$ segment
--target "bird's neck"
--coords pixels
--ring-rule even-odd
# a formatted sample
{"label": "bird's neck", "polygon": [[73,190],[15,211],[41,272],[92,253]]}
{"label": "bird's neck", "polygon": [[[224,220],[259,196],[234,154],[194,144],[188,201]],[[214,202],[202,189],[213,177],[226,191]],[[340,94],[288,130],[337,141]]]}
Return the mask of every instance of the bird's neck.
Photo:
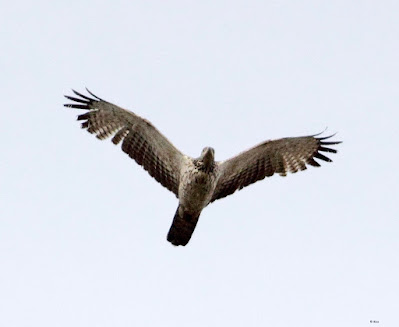
{"label": "bird's neck", "polygon": [[208,173],[213,172],[215,167],[215,163],[214,160],[210,161],[206,160],[194,160],[194,163],[197,169],[204,172]]}

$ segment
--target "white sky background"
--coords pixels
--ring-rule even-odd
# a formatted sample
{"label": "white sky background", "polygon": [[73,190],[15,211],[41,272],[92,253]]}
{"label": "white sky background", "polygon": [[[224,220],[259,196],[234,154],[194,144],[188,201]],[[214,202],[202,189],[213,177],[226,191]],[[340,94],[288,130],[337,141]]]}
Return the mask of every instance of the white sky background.
{"label": "white sky background", "polygon": [[[146,1],[84,2],[24,1],[1,3],[1,95],[0,211],[0,326],[370,326],[370,319],[379,321],[378,326],[399,326],[399,218],[398,202],[399,1]],[[215,147],[217,160],[223,160],[266,139],[318,133],[328,127],[326,134],[339,132],[335,138],[344,141],[331,156],[334,161],[285,178],[274,176],[207,207],[188,246],[177,248],[165,241],[178,201],[109,140],[101,142],[80,128],[75,116],[81,111],[64,108],[64,94],[71,94],[70,88],[83,92],[85,86],[101,97],[132,110],[149,120],[186,154],[197,157],[205,145]]]}

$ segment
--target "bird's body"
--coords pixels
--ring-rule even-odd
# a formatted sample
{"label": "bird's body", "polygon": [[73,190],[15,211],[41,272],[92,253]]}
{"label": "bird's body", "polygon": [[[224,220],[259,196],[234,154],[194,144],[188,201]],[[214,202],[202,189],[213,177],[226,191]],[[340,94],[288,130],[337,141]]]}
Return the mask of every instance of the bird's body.
{"label": "bird's body", "polygon": [[186,245],[190,239],[195,228],[202,210],[210,203],[217,183],[218,173],[213,157],[214,149],[205,148],[203,152],[208,153],[212,157],[210,162],[204,163],[203,158],[193,159],[185,156],[185,164],[182,165],[181,177],[178,195],[179,201],[179,205],[177,210],[170,230],[167,238],[173,245]]}
{"label": "bird's body", "polygon": [[75,91],[73,92],[80,98],[65,96],[76,103],[64,105],[71,108],[84,109],[90,111],[78,116],[78,120],[83,120],[82,127],[95,134],[100,140],[113,135],[112,141],[115,145],[122,141],[122,149],[160,183],[175,194],[179,202],[167,239],[174,245],[186,245],[189,241],[195,228],[202,210],[211,202],[229,195],[242,188],[277,173],[283,176],[288,172],[295,172],[306,169],[306,163],[315,166],[320,166],[314,157],[325,161],[332,161],[319,152],[337,152],[325,146],[341,143],[334,141],[324,141],[330,137],[318,138],[314,136],[294,137],[264,142],[228,160],[220,162],[216,161],[214,149],[209,147],[204,148],[199,158],[192,158],[183,154],[149,122],[131,112],[99,98],[88,91],[94,98],[90,98]]}
{"label": "bird's body", "polygon": [[217,180],[217,169],[213,169],[210,171],[203,170],[196,161],[190,158],[187,158],[187,163],[183,166],[181,174],[181,179],[178,196],[179,200],[179,204],[183,206],[188,212],[200,212],[204,207],[208,205],[212,198],[213,193],[215,189]]}

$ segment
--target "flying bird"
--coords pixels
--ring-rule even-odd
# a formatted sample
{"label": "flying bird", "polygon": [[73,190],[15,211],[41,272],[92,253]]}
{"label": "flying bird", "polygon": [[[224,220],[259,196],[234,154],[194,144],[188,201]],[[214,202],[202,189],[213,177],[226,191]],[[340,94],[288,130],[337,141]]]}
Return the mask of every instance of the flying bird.
{"label": "flying bird", "polygon": [[198,158],[189,157],[180,151],[159,131],[147,120],[127,110],[117,106],[98,97],[86,89],[91,96],[87,96],[72,90],[76,96],[64,96],[72,102],[65,107],[88,110],[78,116],[77,120],[82,121],[82,127],[102,140],[112,136],[112,141],[115,145],[121,142],[121,149],[140,165],[161,184],[177,196],[179,203],[173,221],[167,236],[167,240],[176,246],[180,245],[185,246],[189,241],[193,233],[202,210],[209,204],[249,185],[277,173],[284,177],[289,172],[293,173],[307,169],[306,164],[317,167],[321,165],[314,159],[330,162],[332,161],[321,152],[337,153],[331,146],[342,142],[329,140],[333,135],[322,137],[316,137],[321,134],[299,137],[291,137],[266,141],[225,161],[215,161],[215,150],[210,147],[205,147]]}

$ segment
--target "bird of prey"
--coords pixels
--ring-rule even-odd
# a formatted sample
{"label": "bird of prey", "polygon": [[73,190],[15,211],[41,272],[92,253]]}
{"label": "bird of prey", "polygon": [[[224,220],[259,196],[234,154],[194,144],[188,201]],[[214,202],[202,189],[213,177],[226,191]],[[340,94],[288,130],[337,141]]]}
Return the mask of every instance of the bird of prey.
{"label": "bird of prey", "polygon": [[266,141],[225,161],[215,161],[215,150],[210,147],[205,147],[198,158],[193,158],[183,154],[162,134],[148,121],[130,111],[117,106],[98,97],[87,90],[91,97],[84,95],[73,90],[75,96],[64,96],[72,102],[65,107],[88,110],[76,118],[82,122],[82,127],[101,140],[112,136],[112,143],[117,144],[122,142],[121,148],[126,153],[147,171],[153,177],[166,188],[175,194],[180,201],[166,240],[177,246],[185,246],[189,241],[193,233],[202,210],[213,201],[223,198],[251,184],[277,173],[285,177],[287,172],[295,173],[300,170],[306,170],[306,164],[317,167],[321,165],[314,158],[328,162],[332,161],[320,152],[337,153],[331,146],[342,142],[327,140],[334,135],[322,137],[316,137],[320,134],[300,137],[291,137]]}

